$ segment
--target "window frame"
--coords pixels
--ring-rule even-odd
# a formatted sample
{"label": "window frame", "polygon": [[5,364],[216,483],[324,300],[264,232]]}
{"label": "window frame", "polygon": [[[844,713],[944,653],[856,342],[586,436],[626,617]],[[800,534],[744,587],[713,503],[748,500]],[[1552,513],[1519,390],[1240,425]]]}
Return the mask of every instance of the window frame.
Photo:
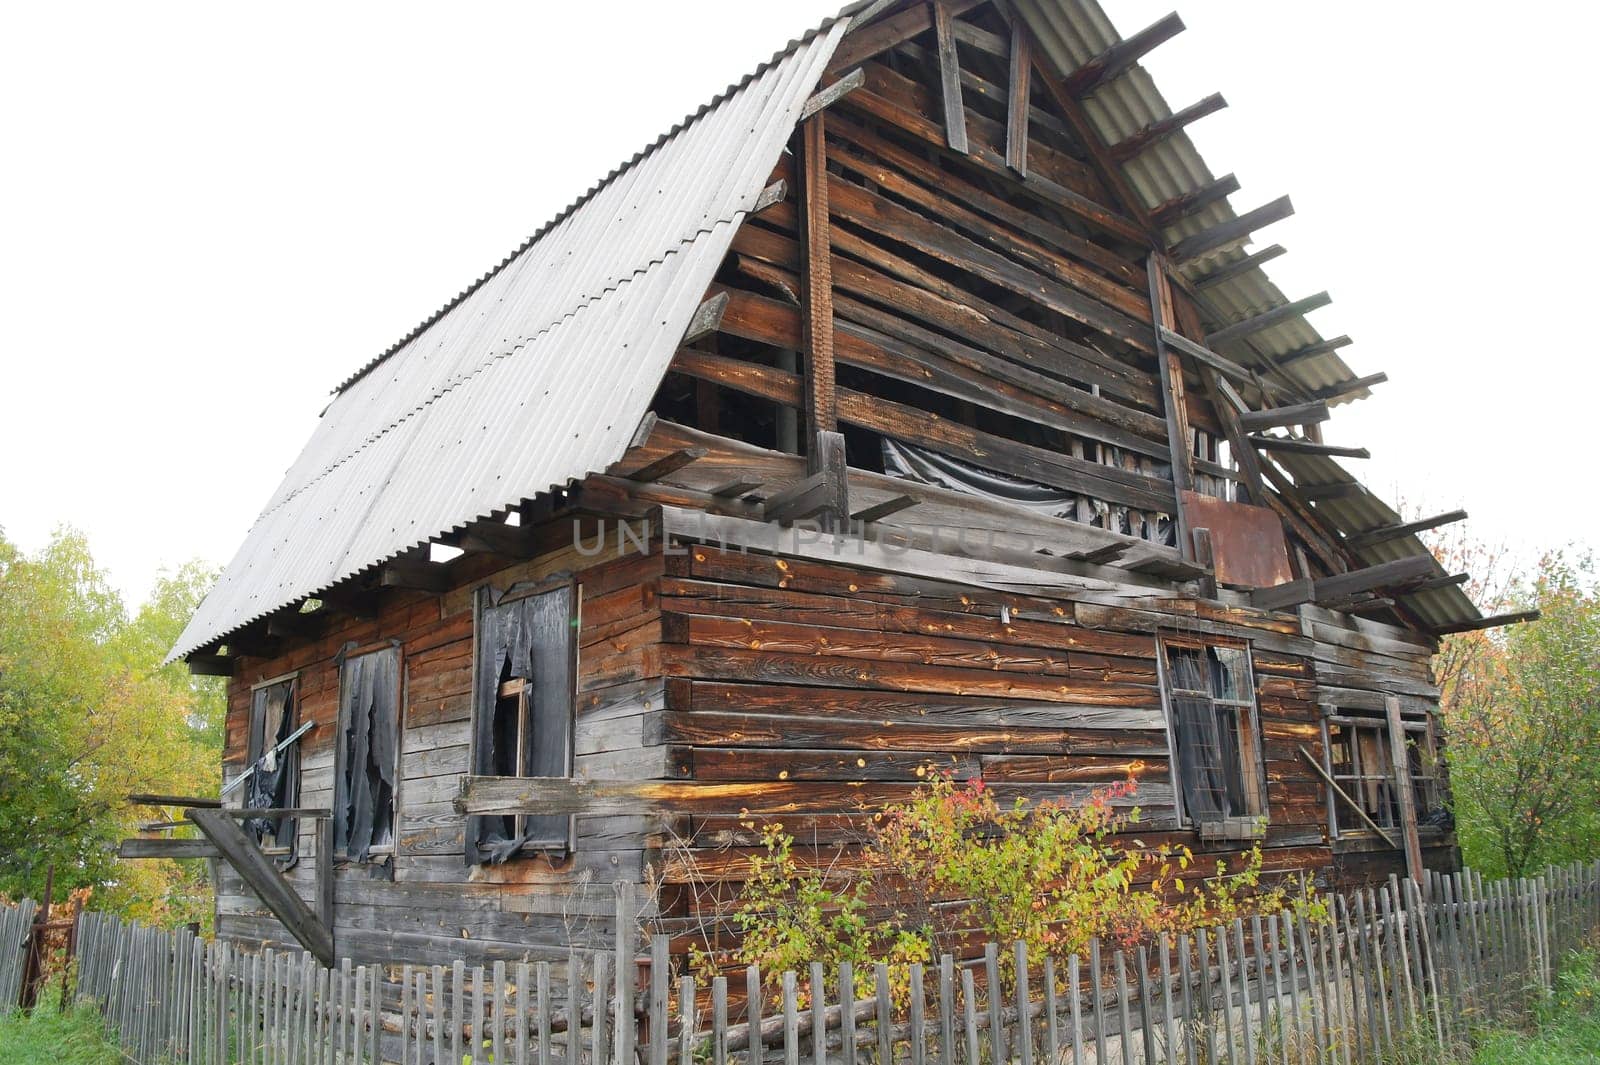
{"label": "window frame", "polygon": [[[1358,801],[1364,800],[1359,788],[1352,788],[1352,782],[1378,781],[1389,785],[1394,817],[1389,824],[1364,804],[1362,809],[1385,830],[1401,832],[1398,799],[1393,796],[1394,772],[1388,717],[1352,708],[1335,708],[1325,712],[1321,723],[1323,768],[1340,789]],[[1420,832],[1430,827],[1420,823],[1423,819],[1436,813],[1443,805],[1442,775],[1436,734],[1431,720],[1401,720],[1406,735],[1407,773]],[[1341,772],[1334,762],[1335,728],[1376,732],[1379,759],[1387,768],[1387,775]],[[1353,812],[1345,812],[1342,823],[1340,809],[1346,805],[1330,786],[1327,790],[1328,823],[1330,840],[1381,840],[1380,836]],[[1414,753],[1416,757],[1415,769],[1411,760]]]}
{"label": "window frame", "polygon": [[[485,701],[479,690],[484,649],[482,620],[486,612],[551,593],[567,591],[569,596],[569,641],[566,661],[572,686],[566,692],[565,776],[559,777],[536,777],[521,771],[523,759],[529,754],[522,739],[529,726],[529,716],[533,709],[531,689],[521,677],[499,685],[494,702],[506,697],[506,684],[518,684],[517,760],[520,769],[513,779],[573,779],[576,771],[577,715],[583,587],[573,573],[565,572],[538,579],[515,582],[500,593],[490,584],[481,585],[474,591],[473,618],[472,688],[468,732],[468,774],[483,776],[501,776],[482,763],[482,730],[493,725],[494,711],[486,723],[484,716]],[[554,860],[571,854],[576,848],[576,815],[567,815],[565,836],[525,840],[510,858],[528,858],[542,854]],[[487,817],[469,817],[464,836],[464,854],[469,866],[489,863],[481,838]],[[528,818],[540,815],[516,815],[514,831],[521,832]]]}
{"label": "window frame", "polygon": [[[264,718],[259,723],[261,730],[258,736],[257,703],[259,694],[280,684],[288,687],[287,703],[290,723],[287,730],[290,735],[301,725],[300,671],[295,671],[259,681],[250,686],[250,703],[246,725],[246,769],[257,764],[267,747]],[[292,772],[286,776],[287,792],[280,808],[293,808],[299,806],[304,770],[300,747],[302,736],[287,747],[283,753],[285,760],[292,759]],[[287,853],[267,853],[281,869],[287,870],[297,863],[299,856],[299,818],[280,819],[280,824],[289,827]],[[241,808],[249,809],[249,781],[242,786]],[[284,845],[276,830],[273,834],[275,848]]]}
{"label": "window frame", "polygon": [[[1166,726],[1169,757],[1169,774],[1173,791],[1176,816],[1179,824],[1199,832],[1203,839],[1216,838],[1235,839],[1260,837],[1271,820],[1257,687],[1252,648],[1249,640],[1189,633],[1157,631],[1157,665],[1158,687]],[[1240,792],[1247,808],[1244,814],[1202,820],[1189,811],[1181,777],[1180,730],[1174,705],[1174,696],[1196,697],[1203,695],[1214,711],[1218,705],[1234,709],[1239,758],[1238,773]],[[1249,700],[1218,698],[1214,692],[1176,688],[1168,661],[1171,648],[1204,651],[1217,647],[1243,652]]]}
{"label": "window frame", "polygon": [[[406,691],[407,681],[405,652],[399,639],[348,647],[340,654],[338,662],[338,694],[333,771],[334,775],[331,811],[334,820],[335,862],[339,864],[388,865],[392,871],[394,857],[399,853],[400,821],[402,806],[402,765],[404,752]],[[395,737],[390,804],[390,837],[387,843],[370,846],[366,859],[354,859],[337,841],[346,801],[345,764],[348,757],[347,736],[349,724],[346,713],[345,685],[348,677],[346,667],[352,660],[391,652],[395,659],[394,706]]]}

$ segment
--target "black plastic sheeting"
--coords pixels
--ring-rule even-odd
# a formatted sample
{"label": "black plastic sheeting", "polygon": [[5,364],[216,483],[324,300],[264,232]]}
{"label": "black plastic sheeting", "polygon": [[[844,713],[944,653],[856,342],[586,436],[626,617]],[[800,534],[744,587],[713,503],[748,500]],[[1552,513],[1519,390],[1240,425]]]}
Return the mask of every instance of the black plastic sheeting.
{"label": "black plastic sheeting", "polygon": [[[1204,696],[1187,695],[1174,691],[1170,699],[1177,735],[1178,775],[1187,815],[1197,821],[1217,821],[1246,814],[1236,708],[1220,706]],[[1213,691],[1213,680],[1206,667],[1204,651],[1172,648],[1167,652],[1172,688],[1194,691]]]}
{"label": "black plastic sheeting", "polygon": [[391,845],[394,837],[395,791],[399,705],[399,647],[393,647],[342,659],[340,705],[342,759],[340,763],[335,811],[335,851],[350,860],[364,862],[371,858],[373,849]]}
{"label": "black plastic sheeting", "polygon": [[[474,686],[473,770],[480,775],[566,778],[571,775],[575,676],[574,588],[569,584],[534,594],[515,596],[515,590],[494,604],[487,590],[480,595]],[[545,816],[481,816],[470,819],[468,862],[499,864],[525,849],[565,849],[569,843],[570,817],[564,814]],[[526,719],[519,722],[517,701],[498,699],[499,686],[516,677],[526,682]],[[522,747],[518,748],[519,723],[522,728]]]}
{"label": "black plastic sheeting", "polygon": [[[290,808],[298,801],[299,766],[299,742],[293,743],[279,752],[273,750],[291,735],[298,723],[293,680],[286,680],[253,691],[248,749],[255,770],[245,784],[244,807],[253,809]],[[290,856],[278,859],[280,865],[286,867],[294,863],[297,823],[294,819],[252,817],[245,820],[242,827],[260,846],[269,834],[277,845],[290,847]]]}
{"label": "black plastic sheeting", "polygon": [[[884,437],[880,440],[884,470],[888,475],[1023,507],[1046,516],[1079,522],[1129,535],[1125,507],[1114,507],[1080,494],[1068,492],[995,472],[931,450]],[[1158,542],[1169,545],[1175,542],[1175,530],[1169,518],[1158,522]],[[1162,464],[1152,475],[1170,475],[1169,468]]]}

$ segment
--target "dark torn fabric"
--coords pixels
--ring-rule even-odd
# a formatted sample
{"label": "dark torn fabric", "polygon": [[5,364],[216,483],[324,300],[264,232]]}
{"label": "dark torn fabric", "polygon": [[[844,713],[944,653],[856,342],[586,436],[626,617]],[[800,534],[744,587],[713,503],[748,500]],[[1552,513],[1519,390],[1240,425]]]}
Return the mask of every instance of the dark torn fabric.
{"label": "dark torn fabric", "polygon": [[340,714],[343,756],[337,780],[338,797],[335,812],[335,851],[352,861],[368,861],[374,848],[392,844],[394,815],[394,778],[397,753],[399,648],[393,647],[342,660],[341,672]]}
{"label": "dark torn fabric", "polygon": [[[883,437],[881,447],[884,471],[888,475],[1022,507],[1046,516],[1077,521],[1127,534],[1127,507],[1111,507],[1086,495],[1064,491],[995,472],[928,449]],[[1175,528],[1169,518],[1151,517],[1156,527],[1156,542],[1168,545],[1175,543]],[[1160,463],[1149,473],[1153,476],[1170,476],[1170,467]]]}
{"label": "dark torn fabric", "polygon": [[1188,694],[1177,691],[1200,692],[1210,691],[1210,680],[1199,650],[1170,648],[1168,652],[1172,710],[1177,738],[1180,785],[1187,814],[1196,821],[1215,821],[1243,813],[1244,806],[1236,770],[1239,764],[1237,727],[1226,727],[1232,722],[1232,712],[1219,713],[1216,705],[1208,696]]}
{"label": "dark torn fabric", "polygon": [[[279,751],[273,750],[293,733],[297,722],[292,680],[257,689],[253,694],[248,745],[254,771],[245,784],[244,807],[254,809],[288,808],[295,805],[298,799],[299,761],[298,741]],[[293,863],[297,823],[293,819],[252,817],[245,820],[243,826],[259,846],[269,834],[277,845],[286,845],[292,849],[287,861],[280,857],[279,863],[286,866]]]}
{"label": "dark torn fabric", "polygon": [[[474,691],[475,704],[474,767],[485,776],[570,777],[573,703],[573,588],[564,586],[541,593],[504,599],[494,606],[486,589],[480,600]],[[526,847],[564,848],[568,842],[570,818],[566,815],[510,817],[474,817],[470,829],[477,862],[502,863]],[[500,686],[513,678],[525,681],[527,706],[524,724],[518,699],[499,699]],[[518,749],[519,724],[523,742]]]}

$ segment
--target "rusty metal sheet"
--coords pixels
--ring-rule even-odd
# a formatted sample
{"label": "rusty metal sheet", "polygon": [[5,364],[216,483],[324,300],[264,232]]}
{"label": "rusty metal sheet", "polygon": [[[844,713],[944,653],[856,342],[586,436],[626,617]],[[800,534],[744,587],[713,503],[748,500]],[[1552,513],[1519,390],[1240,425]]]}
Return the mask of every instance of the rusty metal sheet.
{"label": "rusty metal sheet", "polygon": [[1266,588],[1292,580],[1286,541],[1280,518],[1269,508],[1227,501],[1185,490],[1182,499],[1190,529],[1205,528],[1210,532],[1216,581],[1221,584],[1239,587]]}

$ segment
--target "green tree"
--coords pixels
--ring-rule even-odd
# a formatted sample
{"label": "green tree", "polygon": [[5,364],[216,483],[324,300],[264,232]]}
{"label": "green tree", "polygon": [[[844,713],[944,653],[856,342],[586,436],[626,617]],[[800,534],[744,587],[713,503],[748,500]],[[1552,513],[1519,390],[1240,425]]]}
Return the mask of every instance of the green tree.
{"label": "green tree", "polygon": [[119,862],[115,845],[152,812],[129,807],[125,795],[134,791],[199,794],[216,792],[223,693],[215,681],[192,680],[181,665],[161,667],[161,659],[212,577],[194,564],[160,580],[150,600],[132,617],[93,559],[84,536],[64,528],[36,555],[26,556],[0,534],[0,855],[0,895],[39,894],[48,868],[54,865],[58,890],[90,887],[97,906],[163,922],[199,919],[209,911],[206,880],[199,863]]}
{"label": "green tree", "polygon": [[1458,837],[1467,863],[1490,875],[1525,875],[1549,864],[1600,856],[1600,591],[1593,556],[1556,552],[1543,557],[1531,579],[1513,583],[1506,601],[1542,611],[1540,621],[1491,632],[1449,637],[1441,650],[1445,696],[1442,709],[1448,740]]}

